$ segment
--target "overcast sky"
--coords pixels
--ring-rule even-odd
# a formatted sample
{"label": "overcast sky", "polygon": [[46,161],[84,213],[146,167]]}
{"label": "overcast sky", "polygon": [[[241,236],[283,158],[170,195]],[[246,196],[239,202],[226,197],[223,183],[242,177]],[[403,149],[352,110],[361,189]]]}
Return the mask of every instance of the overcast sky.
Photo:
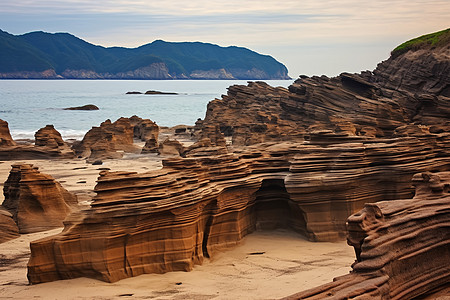
{"label": "overcast sky", "polygon": [[450,1],[416,0],[338,0],[264,0],[260,1],[240,0],[115,0],[68,0],[64,1],[48,0],[0,0],[0,29],[13,34],[19,34],[40,30],[48,32],[69,32],[91,43],[104,46],[136,47],[160,39],[167,41],[200,41],[226,46],[232,45],[246,47],[263,54],[269,54],[287,66],[291,77],[296,78],[301,74],[334,76],[342,72],[357,72],[374,69],[377,63],[388,58],[391,50],[404,41],[418,36],[450,27]]}

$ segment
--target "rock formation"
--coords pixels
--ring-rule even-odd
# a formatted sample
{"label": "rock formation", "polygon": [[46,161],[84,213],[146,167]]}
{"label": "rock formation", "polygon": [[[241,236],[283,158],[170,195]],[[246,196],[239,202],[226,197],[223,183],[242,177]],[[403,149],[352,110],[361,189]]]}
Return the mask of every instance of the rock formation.
{"label": "rock formation", "polygon": [[436,174],[426,173],[416,174],[413,178],[413,182],[416,187],[416,193],[413,199],[407,200],[388,201],[366,204],[363,210],[349,217],[347,222],[348,236],[348,243],[354,247],[357,259],[353,265],[351,273],[334,279],[332,283],[290,296],[284,299],[410,299],[433,292],[447,286],[450,279],[450,232],[449,228],[450,220],[450,172]]}
{"label": "rock formation", "polygon": [[133,140],[133,127],[131,124],[129,119],[125,118],[120,118],[113,123],[109,119],[101,123],[99,127],[94,127],[86,133],[82,141],[74,146],[74,149],[77,155],[87,157],[91,160],[110,158],[118,158],[122,157],[123,153],[118,151],[134,151]]}
{"label": "rock formation", "polygon": [[[444,60],[427,71],[407,78],[394,89],[382,80],[382,67],[372,73],[344,74],[334,78],[302,76],[287,89],[271,87],[263,82],[250,83],[246,86],[231,86],[226,95],[209,103],[205,119],[196,123],[198,142],[191,147],[175,151],[187,157],[165,159],[161,171],[139,174],[128,172],[103,172],[99,178],[91,209],[70,215],[66,221],[66,230],[58,235],[33,242],[28,276],[31,283],[86,276],[110,282],[146,273],[160,273],[177,270],[188,270],[216,252],[236,244],[245,235],[257,229],[287,227],[303,234],[312,241],[333,241],[346,237],[345,223],[348,217],[364,208],[365,204],[388,200],[409,199],[415,194],[410,182],[416,172],[441,172],[450,170],[449,98],[445,94],[446,87],[438,88],[443,69],[448,68],[450,54]],[[402,253],[402,245],[393,240],[379,251],[371,241],[385,242],[379,233],[391,225],[393,233],[386,236],[402,240],[403,235],[395,236],[396,230],[404,234],[410,225],[417,231],[406,238],[425,240],[430,233],[425,222],[415,226],[408,211],[421,211],[430,199],[421,200],[419,187],[415,200],[385,202],[366,206],[380,211],[386,226],[377,227],[377,236],[368,231],[358,255],[361,261],[354,266],[368,271],[364,260],[367,253],[389,259],[390,250]],[[388,272],[401,270],[406,266],[392,261],[372,283],[381,287],[379,295],[384,295],[387,281],[392,287],[393,295],[416,295],[402,286],[402,278]],[[402,257],[407,262],[418,263],[420,254],[432,249],[424,242]],[[436,209],[429,217],[439,224],[449,212],[444,203],[444,210]],[[395,214],[397,206],[416,201],[421,204],[399,208],[399,219]],[[351,241],[356,245],[366,233],[359,231]],[[373,264],[381,263],[379,270],[389,261],[373,259]],[[411,88],[418,77],[426,83]],[[428,87],[428,78],[437,84],[435,89]],[[232,138],[232,147],[227,147],[225,138]],[[433,51],[449,51],[437,46]],[[437,276],[433,281],[439,283],[442,277]],[[422,63],[411,61],[414,66]],[[366,273],[357,278],[365,279]],[[424,225],[423,235],[419,228]],[[445,199],[445,193],[438,197]]]}
{"label": "rock formation", "polygon": [[70,206],[76,207],[77,203],[76,196],[70,193],[65,189],[49,175],[40,172],[30,164],[19,164],[13,165],[8,178],[4,185],[3,191],[5,197],[2,206],[12,214],[14,220],[17,224],[20,233],[29,233],[43,231],[64,226],[62,222],[71,211]]}
{"label": "rock formation", "polygon": [[[148,142],[148,146],[144,147],[149,152],[156,152],[158,144],[159,126],[149,119],[143,119],[133,115],[131,118],[120,118],[113,123],[108,119],[98,127],[92,127],[86,134],[81,142],[73,146],[74,149],[78,156],[88,157],[89,161],[93,161],[98,159],[121,158],[124,152],[138,152],[137,147],[133,145],[134,138]],[[154,148],[149,146],[154,143]]]}
{"label": "rock formation", "polygon": [[72,107],[64,108],[64,110],[85,110],[89,111],[94,110],[99,110],[99,109],[96,105],[90,104],[85,105],[76,107]]}
{"label": "rock formation", "polygon": [[177,140],[168,138],[159,144],[158,153],[164,155],[172,155],[179,156],[184,154],[185,149],[184,146]]}
{"label": "rock formation", "polygon": [[74,153],[63,141],[59,132],[54,129],[53,125],[48,125],[36,132],[35,137],[36,141],[35,146],[15,143],[11,137],[8,126],[7,121],[0,120],[0,160],[18,160],[60,158],[67,158],[69,159],[74,157]]}
{"label": "rock formation", "polygon": [[2,243],[15,238],[19,237],[19,231],[16,223],[14,222],[13,217],[11,213],[1,206],[0,207],[0,243]]}
{"label": "rock formation", "polygon": [[15,146],[16,144],[12,138],[9,130],[8,123],[5,121],[0,119],[0,147],[9,146]]}
{"label": "rock formation", "polygon": [[[207,156],[192,158],[175,158],[164,160],[161,171],[139,174],[127,172],[102,173],[95,189],[96,193],[90,210],[70,215],[66,222],[66,230],[59,235],[32,243],[32,257],[29,263],[29,279],[33,283],[84,276],[110,281],[152,272],[160,273],[177,270],[188,270],[217,251],[235,245],[242,237],[258,228],[289,227],[316,241],[330,241],[345,238],[345,219],[364,207],[364,203],[412,197],[413,193],[410,182],[412,175],[418,171],[437,171],[448,168],[450,160],[447,150],[450,142],[449,133],[431,134],[426,138],[404,137],[374,141],[370,139],[322,132],[312,136],[311,141],[300,143],[275,143],[249,147],[238,152],[217,156]],[[71,256],[71,263],[59,258]],[[57,257],[51,253],[61,253]]]}
{"label": "rock formation", "polygon": [[357,74],[344,73],[334,78],[301,76],[288,89],[272,87],[262,82],[252,82],[245,86],[237,85],[229,87],[227,94],[209,103],[205,119],[198,123],[197,128],[200,132],[199,137],[208,137],[211,127],[219,126],[221,132],[231,137],[234,145],[249,145],[268,141],[295,140],[301,141],[308,138],[309,132],[316,130],[331,130],[337,133],[346,133],[351,135],[390,138],[397,127],[409,124],[425,126],[440,126],[447,121],[450,114],[450,90],[449,86],[450,78],[450,45],[448,42],[433,48],[419,49],[395,56],[379,64],[373,73],[368,71]]}

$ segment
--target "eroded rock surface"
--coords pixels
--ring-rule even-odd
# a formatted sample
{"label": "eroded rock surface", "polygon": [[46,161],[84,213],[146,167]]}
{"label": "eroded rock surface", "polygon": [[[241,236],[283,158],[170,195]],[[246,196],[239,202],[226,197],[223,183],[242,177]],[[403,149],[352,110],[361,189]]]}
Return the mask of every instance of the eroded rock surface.
{"label": "eroded rock surface", "polygon": [[0,119],[0,147],[8,146],[12,146],[16,145],[16,144],[12,138],[9,130],[8,123],[5,121]]}
{"label": "eroded rock surface", "polygon": [[[363,208],[365,203],[386,200],[407,198],[413,195],[410,180],[417,171],[434,171],[449,168],[450,158],[445,152],[450,142],[448,134],[432,134],[423,140],[413,137],[397,138],[375,142],[366,138],[322,133],[303,143],[284,143],[260,145],[225,155],[167,159],[163,162],[164,168],[158,171],[140,174],[125,172],[102,173],[95,190],[97,194],[90,210],[70,215],[66,222],[66,230],[59,235],[32,243],[32,257],[29,263],[29,279],[33,283],[84,276],[112,282],[131,276],[147,273],[160,273],[178,270],[188,270],[216,252],[236,244],[247,234],[259,228],[289,227],[315,241],[330,241],[345,238],[345,222],[348,216]],[[324,141],[334,140],[335,144],[324,147]],[[58,258],[67,256],[72,258],[71,262]],[[51,253],[62,253],[56,257]]]}
{"label": "eroded rock surface", "polygon": [[76,196],[66,190],[49,175],[39,172],[37,168],[30,164],[18,164],[13,165],[8,178],[4,185],[3,191],[5,197],[2,206],[10,212],[19,229],[20,233],[30,233],[43,231],[63,226],[63,221],[71,211],[71,206],[76,208],[77,202]]}
{"label": "eroded rock surface", "polygon": [[[261,82],[250,83],[246,86],[231,86],[226,95],[209,103],[205,119],[196,122],[197,143],[181,150],[168,142],[174,154],[187,156],[164,160],[161,171],[139,174],[128,172],[102,173],[95,190],[97,194],[90,209],[68,216],[65,232],[33,243],[28,275],[31,283],[86,276],[110,282],[146,273],[160,273],[178,270],[188,270],[216,252],[236,244],[245,235],[257,229],[287,227],[303,234],[312,241],[330,241],[346,238],[346,218],[362,209],[366,203],[410,198],[415,194],[410,182],[416,172],[441,172],[450,170],[450,129],[449,99],[440,78],[448,84],[444,70],[449,64],[448,47],[429,51],[444,51],[444,59],[433,67],[411,60],[411,70],[428,70],[407,78],[400,85],[390,86],[384,81],[383,69],[357,74],[342,74],[336,78],[302,76],[288,88],[275,88]],[[366,207],[379,209],[387,227],[377,227],[377,234],[390,226],[396,231],[406,233],[411,216],[400,209],[399,220],[390,210],[397,204],[382,203]],[[378,271],[372,285],[384,295],[387,281],[400,294],[408,289],[390,281],[390,268],[398,271],[406,266],[387,261],[389,270]],[[423,236],[419,228],[411,223],[416,231],[410,238],[425,239],[430,232],[425,226]],[[426,242],[414,250],[419,254],[429,251]],[[441,216],[448,216],[448,207],[436,212],[440,224]],[[349,284],[357,286],[367,277],[365,273]],[[405,212],[426,207],[427,198],[423,204],[406,208]],[[390,67],[400,69],[401,59],[399,55]],[[392,250],[399,249],[393,241],[394,248],[382,248],[381,257]],[[362,247],[359,256],[363,270],[365,251]],[[232,147],[227,147],[226,138],[232,138]],[[413,85],[418,79],[425,81],[423,85]],[[425,88],[432,80],[436,88]],[[419,188],[415,200],[421,201]],[[397,220],[406,224],[397,228]],[[381,238],[378,234],[366,242]],[[366,250],[377,249],[371,243]],[[401,258],[409,262],[408,253]],[[420,262],[412,257],[411,264]],[[373,264],[380,263],[374,257]],[[398,237],[393,233],[388,238]]]}
{"label": "eroded rock surface", "polygon": [[300,141],[307,139],[310,132],[317,130],[331,130],[336,133],[343,133],[359,136],[391,138],[397,127],[409,124],[429,126],[441,126],[448,121],[450,113],[450,74],[450,44],[437,47],[412,51],[391,58],[379,64],[376,70],[353,74],[344,73],[334,78],[301,76],[288,89],[272,87],[262,82],[250,82],[248,86],[236,85],[229,87],[227,95],[209,102],[205,119],[197,123],[196,127],[200,132],[199,137],[208,137],[211,128],[219,126],[221,132],[232,138],[233,145],[249,145],[268,141],[293,140]]}
{"label": "eroded rock surface", "polygon": [[449,228],[450,220],[450,172],[436,174],[426,173],[416,174],[413,178],[413,183],[416,187],[416,194],[413,199],[381,202],[365,205],[364,209],[348,218],[347,226],[348,230],[348,243],[354,247],[357,259],[350,274],[336,278],[331,283],[287,297],[287,299],[410,299],[433,292],[447,286],[450,279],[450,246],[450,232]]}
{"label": "eroded rock surface", "polygon": [[19,231],[16,223],[14,222],[13,217],[11,213],[1,206],[0,207],[0,243],[2,243],[15,238],[19,237]]}
{"label": "eroded rock surface", "polygon": [[51,125],[47,125],[46,127],[42,128],[36,132],[35,137],[36,140],[35,145],[27,144],[17,144],[12,138],[9,131],[8,125],[6,121],[0,120],[0,160],[18,160],[39,159],[62,158],[67,158],[69,159],[74,157],[74,153],[63,141],[59,132]]}

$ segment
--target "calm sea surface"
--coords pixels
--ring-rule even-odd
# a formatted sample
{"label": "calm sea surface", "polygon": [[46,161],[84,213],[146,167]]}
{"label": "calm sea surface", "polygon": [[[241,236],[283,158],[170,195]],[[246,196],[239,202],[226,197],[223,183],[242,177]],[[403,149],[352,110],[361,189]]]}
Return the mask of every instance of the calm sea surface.
{"label": "calm sea surface", "polygon": [[[153,120],[160,126],[193,125],[198,118],[204,118],[208,102],[226,93],[229,86],[235,84],[247,84],[247,81],[229,80],[179,80],[173,81],[149,80],[0,80],[0,119],[7,121],[12,135],[15,140],[24,138],[33,139],[36,131],[48,124],[53,124],[65,139],[72,138],[81,139],[92,126],[98,126],[107,119],[114,121],[121,117],[130,117],[134,115]],[[142,91],[153,90],[179,93],[179,95],[125,95],[129,91]],[[77,111],[63,110],[63,108],[94,104],[101,109],[97,111]],[[273,86],[289,86],[293,80],[270,80],[266,82]]]}

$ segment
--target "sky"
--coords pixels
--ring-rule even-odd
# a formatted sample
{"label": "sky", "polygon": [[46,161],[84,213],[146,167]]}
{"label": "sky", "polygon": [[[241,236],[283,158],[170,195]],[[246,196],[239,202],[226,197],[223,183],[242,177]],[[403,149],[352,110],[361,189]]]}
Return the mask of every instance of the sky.
{"label": "sky", "polygon": [[49,0],[0,0],[0,29],[16,35],[33,31],[58,32],[68,32],[93,44],[106,46],[136,47],[160,39],[173,42],[192,41],[208,42],[222,46],[236,46],[245,47],[262,54],[270,55],[287,66],[291,77],[296,78],[302,74],[335,76],[343,72],[357,72],[374,69],[379,62],[388,58],[391,50],[406,40],[425,34],[445,29],[450,27],[450,1],[418,0],[283,0],[226,0],[70,0],[63,1]]}

